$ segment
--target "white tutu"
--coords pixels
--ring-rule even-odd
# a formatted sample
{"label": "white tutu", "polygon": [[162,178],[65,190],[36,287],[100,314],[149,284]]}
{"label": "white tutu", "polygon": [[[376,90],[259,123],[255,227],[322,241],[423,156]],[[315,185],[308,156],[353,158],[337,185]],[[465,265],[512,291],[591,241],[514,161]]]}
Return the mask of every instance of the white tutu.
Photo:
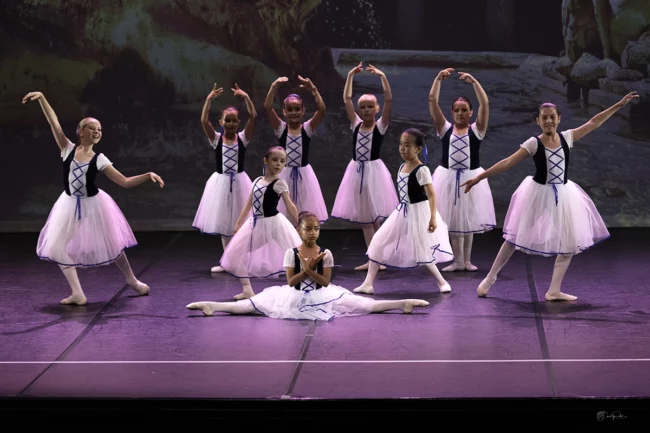
{"label": "white tutu", "polygon": [[534,181],[532,176],[527,176],[513,194],[504,224],[504,239],[515,246],[519,250],[526,253],[547,256],[553,256],[559,254],[577,254],[606,239],[610,236],[605,224],[591,199],[578,185],[571,181],[558,185],[540,184]]}
{"label": "white tutu", "polygon": [[394,183],[390,173],[381,158],[363,163],[351,160],[347,167],[337,193],[331,215],[334,217],[364,224],[370,224],[381,218],[386,219],[399,203]]}
{"label": "white tutu", "polygon": [[236,223],[252,189],[252,182],[246,171],[235,174],[232,184],[230,175],[214,172],[206,183],[202,197],[192,226],[203,233],[226,236],[233,236]]}
{"label": "white tutu", "polygon": [[36,253],[42,259],[66,266],[85,267],[107,265],[116,260],[126,248],[136,246],[137,242],[129,225],[119,207],[109,195],[100,189],[95,196],[79,198],[62,193],[55,203],[39,236]]}
{"label": "white tutu", "polygon": [[232,238],[225,250],[219,264],[229,273],[238,278],[266,278],[276,274],[285,272],[283,264],[284,255],[287,249],[299,246],[302,242],[295,228],[285,216],[280,213],[271,217],[249,218]]}
{"label": "white tutu", "polygon": [[462,171],[457,179],[459,171],[438,166],[433,175],[433,186],[436,196],[437,208],[441,215],[443,220],[447,223],[450,235],[461,235],[473,233],[482,233],[492,230],[496,225],[495,210],[491,191],[487,179],[477,183],[466,195],[460,186],[468,180],[477,176],[486,170],[482,168]]}
{"label": "white tutu", "polygon": [[367,255],[370,260],[383,265],[400,268],[412,268],[435,262],[448,262],[454,258],[450,242],[447,226],[437,211],[436,214],[437,229],[432,233],[428,231],[431,214],[428,200],[413,204],[401,205],[395,209],[374,235],[367,250]]}
{"label": "white tutu", "polygon": [[[308,211],[314,213],[321,223],[325,222],[329,217],[319,182],[313,170],[312,166],[309,164],[302,167],[297,167],[297,174],[293,174],[294,172],[293,167],[285,167],[279,175],[279,178],[284,179],[287,183],[289,187],[289,195],[296,206],[299,213],[303,211]],[[281,199],[277,207],[280,212],[288,217],[288,213],[283,200]],[[295,175],[298,179],[292,179]],[[297,199],[295,198],[297,191]]]}
{"label": "white tutu", "polygon": [[330,284],[329,286],[309,291],[299,291],[289,285],[268,287],[260,293],[248,299],[258,312],[272,318],[281,319],[293,319],[324,320],[329,321],[335,317],[350,316],[356,316],[370,314],[372,310],[373,300],[365,297],[356,295],[342,287]]}

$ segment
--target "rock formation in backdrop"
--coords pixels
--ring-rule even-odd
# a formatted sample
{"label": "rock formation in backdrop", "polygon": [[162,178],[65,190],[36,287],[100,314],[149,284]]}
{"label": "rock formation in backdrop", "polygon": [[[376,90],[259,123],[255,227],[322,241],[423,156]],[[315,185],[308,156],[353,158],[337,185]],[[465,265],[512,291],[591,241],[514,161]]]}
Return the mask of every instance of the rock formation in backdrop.
{"label": "rock formation in backdrop", "polygon": [[560,58],[552,61],[544,67],[545,74],[550,77],[565,80],[568,85],[567,93],[570,99],[578,99],[581,88],[583,97],[587,99],[588,89],[600,89],[622,94],[635,90],[639,92],[641,98],[646,99],[650,96],[650,0],[563,0],[562,8],[563,30],[565,49]]}

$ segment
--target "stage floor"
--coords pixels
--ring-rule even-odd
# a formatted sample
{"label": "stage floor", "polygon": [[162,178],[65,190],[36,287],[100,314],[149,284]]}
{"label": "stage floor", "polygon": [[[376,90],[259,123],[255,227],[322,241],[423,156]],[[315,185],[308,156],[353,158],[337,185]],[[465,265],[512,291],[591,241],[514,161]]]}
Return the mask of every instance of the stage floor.
{"label": "stage floor", "polygon": [[[573,259],[562,291],[578,296],[578,301],[549,303],[543,300],[551,278],[553,260],[515,252],[486,299],[477,298],[476,287],[488,270],[501,244],[500,231],[475,237],[472,259],[479,271],[445,274],[453,289],[448,295],[439,293],[433,280],[422,269],[381,271],[374,287],[376,299],[422,298],[431,304],[409,315],[392,312],[320,322],[279,320],[258,316],[204,315],[184,308],[189,302],[205,300],[228,301],[241,290],[237,280],[225,274],[210,274],[222,251],[219,238],[191,232],[137,234],[140,245],[127,252],[136,276],[151,286],[150,296],[139,297],[126,285],[116,265],[79,271],[81,282],[88,298],[87,307],[60,306],[58,301],[69,294],[68,284],[56,265],[39,260],[35,254],[37,234],[2,234],[1,239],[0,334],[0,396],[5,397],[252,399],[513,398],[650,397],[650,306],[648,230],[612,230],[612,238]],[[352,269],[365,261],[362,231],[323,231],[319,244],[332,249],[336,264],[334,283],[352,289],[362,282],[366,274]],[[252,282],[257,293],[267,285],[285,284],[283,279]]]}

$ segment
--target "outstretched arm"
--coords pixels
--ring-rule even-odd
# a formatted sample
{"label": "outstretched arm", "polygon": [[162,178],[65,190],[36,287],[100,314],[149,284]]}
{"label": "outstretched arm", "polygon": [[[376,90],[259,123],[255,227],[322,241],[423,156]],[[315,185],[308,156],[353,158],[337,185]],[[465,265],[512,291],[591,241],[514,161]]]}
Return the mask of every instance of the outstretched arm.
{"label": "outstretched arm", "polygon": [[474,77],[467,73],[459,72],[460,76],[459,78],[473,85],[479,104],[479,109],[476,121],[478,131],[483,135],[485,135],[488,126],[489,114],[489,100],[487,94],[479,83]]}
{"label": "outstretched arm", "polygon": [[165,186],[162,178],[153,172],[149,172],[141,175],[126,177],[111,165],[109,165],[102,171],[111,181],[124,188],[131,188],[142,184],[148,181],[155,183],[159,183],[161,189]]}
{"label": "outstretched arm", "polygon": [[315,131],[322,122],[326,111],[326,107],[321,95],[318,91],[316,87],[309,78],[304,78],[298,75],[298,78],[303,84],[300,85],[301,88],[304,88],[310,91],[314,97],[317,107],[317,111],[310,120],[310,124],[312,131]]}
{"label": "outstretched arm", "polygon": [[22,103],[24,104],[29,101],[38,100],[42,110],[50,126],[57,144],[61,151],[65,150],[69,141],[65,135],[61,127],[56,114],[44,96],[41,92],[30,92],[22,98]]}
{"label": "outstretched arm", "polygon": [[223,93],[223,88],[217,88],[215,82],[212,89],[212,90],[206,98],[202,111],[201,116],[201,123],[204,131],[206,135],[210,141],[214,141],[216,134],[214,129],[212,125],[209,121],[209,113],[211,101]]}
{"label": "outstretched arm", "polygon": [[288,77],[278,77],[271,85],[264,103],[264,107],[267,112],[270,124],[274,131],[278,129],[281,123],[281,120],[278,116],[273,108],[273,104],[277,90],[282,84],[288,81]]}
{"label": "outstretched arm", "polygon": [[249,118],[247,122],[244,130],[244,134],[247,141],[251,140],[256,124],[257,113],[253,103],[248,94],[239,88],[238,84],[235,82],[235,88],[231,89],[234,95],[242,97],[245,101],[246,107],[249,114]]}
{"label": "outstretched arm", "polygon": [[624,106],[631,100],[639,97],[636,91],[634,91],[626,95],[618,102],[609,108],[601,112],[581,126],[573,130],[573,140],[576,141],[582,138],[599,127],[617,111]]}
{"label": "outstretched arm", "polygon": [[359,73],[363,70],[362,63],[361,61],[357,66],[351,69],[348,73],[345,85],[344,90],[343,98],[346,110],[350,123],[354,122],[356,118],[356,113],[352,99],[353,77]]}
{"label": "outstretched arm", "polygon": [[442,80],[447,79],[454,69],[452,68],[448,68],[439,72],[439,73],[434,80],[429,95],[429,111],[435,127],[438,132],[442,130],[447,120],[444,115],[439,105],[439,97],[441,84]]}
{"label": "outstretched arm", "polygon": [[381,80],[384,96],[384,104],[381,117],[383,125],[387,125],[390,123],[392,110],[392,91],[386,76],[383,72],[371,65],[369,65],[366,69],[373,74],[379,76]]}
{"label": "outstretched arm", "polygon": [[465,186],[464,192],[466,193],[475,185],[482,180],[494,175],[507,171],[522,161],[530,155],[526,149],[520,148],[519,150],[510,156],[498,162],[487,170],[475,177],[467,181],[460,186]]}

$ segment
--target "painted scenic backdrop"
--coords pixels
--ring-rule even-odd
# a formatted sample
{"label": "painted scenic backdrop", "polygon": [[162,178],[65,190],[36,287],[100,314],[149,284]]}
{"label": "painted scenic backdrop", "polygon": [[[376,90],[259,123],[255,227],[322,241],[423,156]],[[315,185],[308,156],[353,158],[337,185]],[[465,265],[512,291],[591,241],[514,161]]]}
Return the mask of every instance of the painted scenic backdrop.
{"label": "painted scenic backdrop", "polygon": [[[327,115],[313,140],[311,162],[320,181],[329,211],[350,156],[350,131],[343,105],[342,92],[346,73],[361,60],[385,71],[393,89],[393,117],[381,155],[393,174],[399,166],[398,137],[405,128],[417,126],[433,136],[434,130],[428,112],[427,95],[438,70],[449,67],[475,75],[490,97],[490,122],[481,157],[485,168],[516,151],[520,143],[540,131],[533,119],[539,102],[552,101],[560,106],[563,120],[559,129],[574,128],[633,89],[639,92],[641,101],[628,105],[599,130],[577,143],[572,155],[571,179],[587,190],[610,227],[650,226],[648,171],[650,161],[650,4],[647,0],[546,0],[539,8],[520,0],[474,0],[442,2],[426,0],[374,1],[352,0],[26,0],[6,2],[0,20],[0,119],[2,207],[0,231],[39,231],[62,188],[60,154],[38,103],[23,105],[19,102],[28,91],[42,91],[56,111],[68,137],[73,138],[77,121],[91,115],[102,121],[104,136],[96,150],[105,153],[126,176],[155,170],[168,184],[162,191],[151,184],[124,191],[100,176],[98,186],[112,195],[136,230],[189,230],[205,184],[214,169],[214,155],[199,124],[201,107],[214,82],[227,91],[212,104],[211,122],[216,123],[220,107],[238,105],[245,125],[246,107],[227,90],[236,82],[251,95],[259,114],[257,129],[249,148],[246,169],[252,178],[260,174],[264,149],[276,142],[262,106],[270,84],[280,75],[291,79],[279,92],[276,105],[290,92],[299,92],[297,74],[313,79],[327,104]],[[500,225],[510,198],[522,179],[535,169],[530,159],[508,173],[490,179]],[[448,114],[453,99],[462,93],[478,105],[471,85],[453,78],[442,83],[441,105]],[[354,100],[363,93],[381,94],[380,79],[366,72],[355,77]],[[434,138],[428,144],[432,172],[440,159],[440,142]],[[303,91],[309,118],[315,109],[310,93]],[[326,228],[354,227],[333,219]]]}

